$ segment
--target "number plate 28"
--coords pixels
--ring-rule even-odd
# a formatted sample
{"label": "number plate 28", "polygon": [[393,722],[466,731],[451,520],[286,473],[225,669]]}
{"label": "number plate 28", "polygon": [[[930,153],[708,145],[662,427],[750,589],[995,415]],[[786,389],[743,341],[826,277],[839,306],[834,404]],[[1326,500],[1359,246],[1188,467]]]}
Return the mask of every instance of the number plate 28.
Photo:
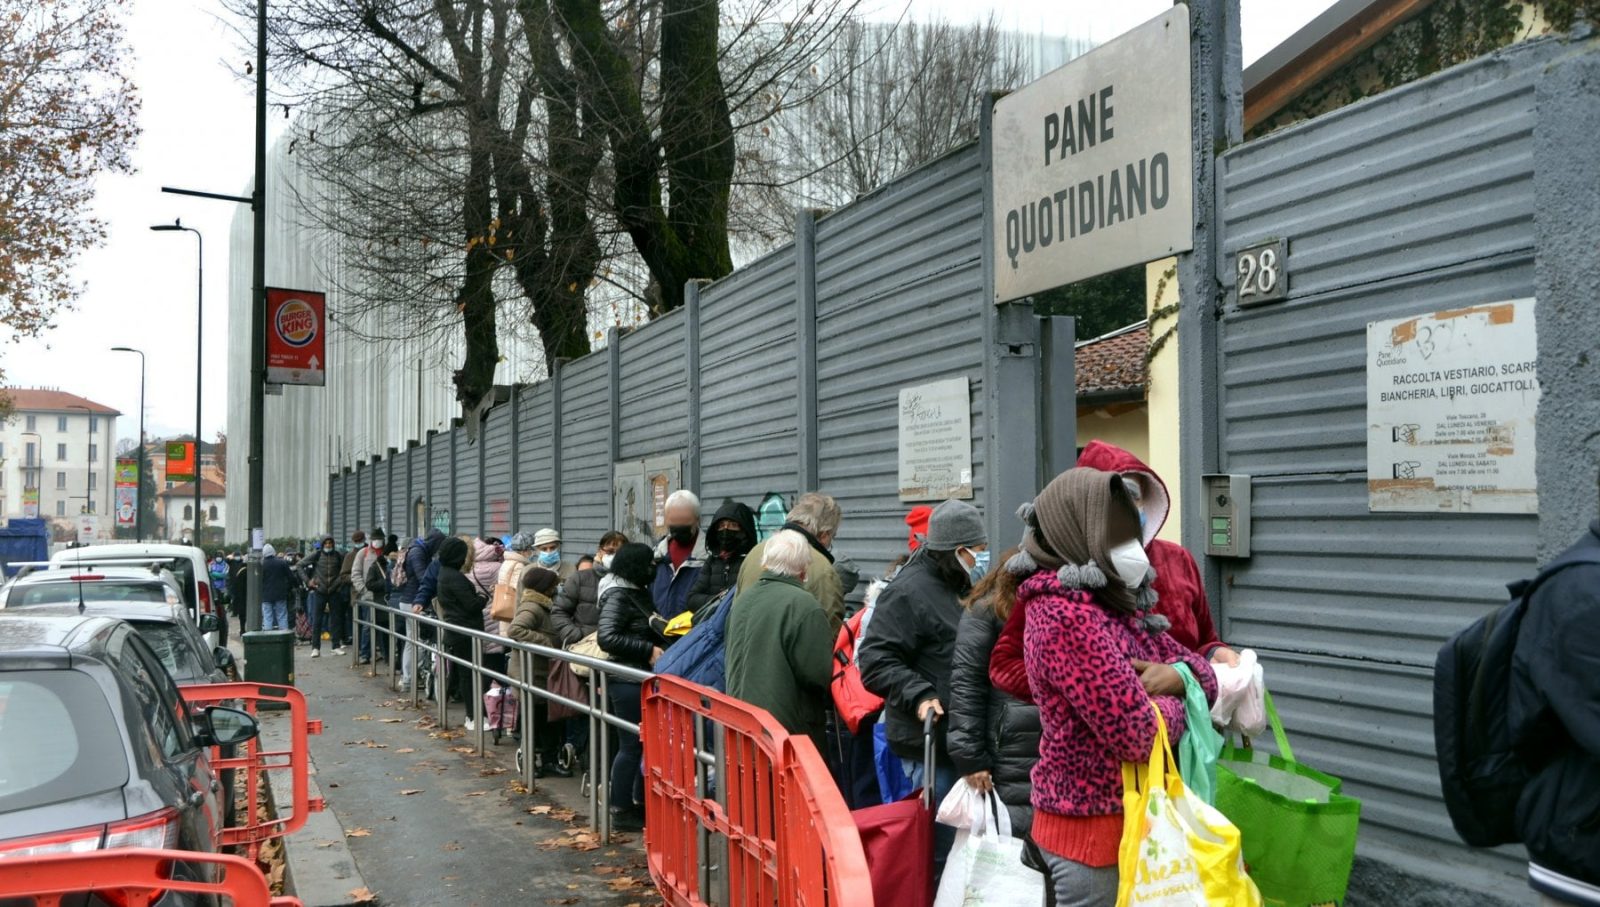
{"label": "number plate 28", "polygon": [[1278,240],[1240,251],[1234,258],[1236,301],[1242,307],[1287,299],[1288,284],[1287,265],[1287,240]]}

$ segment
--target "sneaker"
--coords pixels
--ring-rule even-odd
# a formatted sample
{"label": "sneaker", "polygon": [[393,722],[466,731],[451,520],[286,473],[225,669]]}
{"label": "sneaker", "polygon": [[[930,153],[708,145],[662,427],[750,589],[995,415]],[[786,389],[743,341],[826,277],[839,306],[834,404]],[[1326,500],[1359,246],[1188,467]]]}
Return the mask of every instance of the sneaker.
{"label": "sneaker", "polygon": [[610,812],[611,826],[614,831],[628,831],[639,832],[644,830],[645,820],[642,810],[634,809],[618,809],[612,808]]}
{"label": "sneaker", "polygon": [[476,731],[477,726],[473,718],[467,718],[463,726],[464,730],[471,732]]}
{"label": "sneaker", "polygon": [[358,662],[361,665],[370,665],[373,660],[369,657],[361,657]]}
{"label": "sneaker", "polygon": [[410,692],[410,683],[404,680],[399,680],[396,684],[396,690],[398,693],[407,694]]}
{"label": "sneaker", "polygon": [[346,653],[342,646],[337,646],[332,650],[332,654],[336,656],[342,656]]}
{"label": "sneaker", "polygon": [[320,657],[320,649],[313,649],[310,656],[312,658],[316,658]]}

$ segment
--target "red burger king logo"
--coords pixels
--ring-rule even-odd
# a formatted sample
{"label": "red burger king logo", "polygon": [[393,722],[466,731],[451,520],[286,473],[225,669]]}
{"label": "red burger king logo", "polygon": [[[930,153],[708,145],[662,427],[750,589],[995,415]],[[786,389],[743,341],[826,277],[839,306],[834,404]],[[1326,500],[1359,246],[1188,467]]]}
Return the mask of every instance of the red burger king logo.
{"label": "red burger king logo", "polygon": [[297,348],[310,344],[317,336],[317,319],[315,311],[310,304],[300,299],[294,298],[286,301],[279,306],[274,316],[274,325],[277,335],[284,343]]}

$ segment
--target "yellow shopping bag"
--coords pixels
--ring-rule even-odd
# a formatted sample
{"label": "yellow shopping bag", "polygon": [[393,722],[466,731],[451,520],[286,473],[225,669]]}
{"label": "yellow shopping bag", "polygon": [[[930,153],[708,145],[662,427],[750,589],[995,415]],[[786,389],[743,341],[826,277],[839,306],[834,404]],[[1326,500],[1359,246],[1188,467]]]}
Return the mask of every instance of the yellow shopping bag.
{"label": "yellow shopping bag", "polygon": [[1119,887],[1117,907],[1262,907],[1262,897],[1244,869],[1239,832],[1223,815],[1186,788],[1177,770],[1164,719],[1157,708],[1158,733],[1147,765],[1123,764],[1125,825],[1119,852]]}

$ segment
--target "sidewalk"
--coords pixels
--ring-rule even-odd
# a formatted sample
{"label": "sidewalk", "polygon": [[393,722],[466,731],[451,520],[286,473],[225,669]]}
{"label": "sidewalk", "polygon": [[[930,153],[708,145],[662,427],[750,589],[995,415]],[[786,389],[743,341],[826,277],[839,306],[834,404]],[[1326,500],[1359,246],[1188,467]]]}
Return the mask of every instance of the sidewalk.
{"label": "sidewalk", "polygon": [[[649,878],[638,836],[619,835],[608,848],[589,832],[577,780],[541,779],[536,793],[523,793],[514,765],[515,742],[508,738],[481,759],[460,735],[461,707],[452,710],[453,733],[435,728],[432,702],[413,710],[409,700],[386,690],[386,677],[372,678],[325,650],[321,659],[311,660],[308,647],[296,646],[296,685],[307,696],[310,716],[324,720],[324,734],[310,738],[314,778],[342,830],[361,879],[379,903],[393,907],[432,907],[445,904],[486,907],[502,902],[616,906],[660,904]],[[291,866],[334,847],[310,825],[289,839]],[[347,903],[358,897],[346,891]]]}

